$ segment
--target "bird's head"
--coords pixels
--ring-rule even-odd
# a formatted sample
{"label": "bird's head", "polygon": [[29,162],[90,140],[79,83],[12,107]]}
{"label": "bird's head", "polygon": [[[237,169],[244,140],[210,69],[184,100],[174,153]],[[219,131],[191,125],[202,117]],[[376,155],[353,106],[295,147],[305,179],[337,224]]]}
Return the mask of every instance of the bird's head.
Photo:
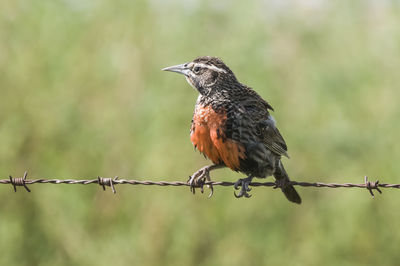
{"label": "bird's head", "polygon": [[198,90],[200,94],[207,95],[214,90],[222,89],[227,86],[217,86],[220,85],[226,85],[233,82],[237,82],[236,78],[231,70],[225,65],[221,59],[215,57],[205,56],[197,58],[190,62],[165,68],[161,70],[174,72],[179,73],[185,75],[186,79],[191,86]]}

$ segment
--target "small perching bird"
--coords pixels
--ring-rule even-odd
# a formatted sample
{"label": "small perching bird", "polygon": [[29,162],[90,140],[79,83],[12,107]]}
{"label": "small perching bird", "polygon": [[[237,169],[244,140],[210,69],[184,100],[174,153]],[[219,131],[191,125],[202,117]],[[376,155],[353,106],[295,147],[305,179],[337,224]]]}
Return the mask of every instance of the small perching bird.
{"label": "small perching bird", "polygon": [[268,111],[273,109],[270,104],[261,98],[254,90],[238,81],[232,71],[218,58],[206,56],[197,58],[191,62],[165,68],[163,70],[183,74],[190,85],[200,93],[196,103],[191,126],[190,135],[191,141],[196,148],[210,159],[214,164],[202,168],[192,175],[188,181],[193,192],[197,186],[203,187],[205,180],[210,181],[210,170],[226,167],[246,174],[247,178],[239,179],[235,184],[235,189],[240,189],[237,197],[249,197],[249,185],[254,177],[263,178],[273,175],[288,200],[300,204],[301,198],[293,186],[288,183],[290,181],[281,161],[282,156],[288,157],[286,144],[277,127],[274,119]]}

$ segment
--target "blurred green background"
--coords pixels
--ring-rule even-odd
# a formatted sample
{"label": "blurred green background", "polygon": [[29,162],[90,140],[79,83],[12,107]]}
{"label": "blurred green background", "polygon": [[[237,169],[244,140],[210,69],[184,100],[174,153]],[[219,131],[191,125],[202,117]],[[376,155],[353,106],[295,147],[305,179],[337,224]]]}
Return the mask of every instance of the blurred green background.
{"label": "blurred green background", "polygon": [[[0,176],[7,179],[9,174],[17,176],[28,170],[31,178],[94,178],[98,176],[173,181],[186,181],[190,174],[208,163],[200,154],[194,151],[189,139],[189,126],[197,94],[180,75],[159,71],[164,67],[189,61],[198,56],[211,55],[222,58],[242,82],[254,88],[277,109],[274,115],[289,147],[290,160],[283,159],[291,179],[300,181],[343,182],[362,183],[364,175],[388,183],[399,183],[400,133],[400,109],[397,103],[400,97],[400,7],[398,1],[276,1],[174,1],[155,0],[147,1],[86,1],[74,0],[12,1],[0,0]],[[267,188],[253,188],[251,199],[234,199],[233,188],[217,187],[213,199],[201,194],[192,195],[186,187],[168,187],[118,186],[116,195],[97,186],[65,185],[31,185],[32,193],[27,193],[21,188],[15,194],[9,184],[0,187],[0,265],[348,265],[398,265],[400,259],[399,206],[399,191],[387,189],[373,201],[366,190],[297,188],[304,200],[301,206],[288,203],[280,191]],[[212,176],[214,180],[234,181],[241,176],[228,170],[217,170]]]}

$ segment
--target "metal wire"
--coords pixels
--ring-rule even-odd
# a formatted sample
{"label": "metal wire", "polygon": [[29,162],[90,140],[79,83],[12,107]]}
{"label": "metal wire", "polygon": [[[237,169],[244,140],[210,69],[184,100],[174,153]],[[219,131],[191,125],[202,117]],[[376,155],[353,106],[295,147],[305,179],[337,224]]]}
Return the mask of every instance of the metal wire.
{"label": "metal wire", "polygon": [[[106,186],[110,186],[114,194],[116,193],[114,185],[123,185],[127,184],[132,185],[161,186],[189,186],[188,182],[176,181],[155,181],[145,180],[123,179],[118,179],[118,177],[111,178],[97,177],[97,179],[27,179],[27,172],[25,172],[23,177],[13,178],[10,174],[9,179],[0,179],[0,184],[11,184],[13,187],[15,192],[17,191],[16,186],[22,186],[29,192],[31,192],[27,185],[38,184],[79,184],[84,185],[93,184],[97,184],[103,187],[104,191]],[[380,181],[370,182],[365,175],[364,183],[357,184],[349,183],[332,183],[310,182],[305,182],[291,181],[286,184],[295,186],[324,188],[363,188],[368,190],[373,198],[374,197],[373,190],[377,190],[379,193],[383,193],[379,188],[395,188],[400,189],[400,184],[396,184],[378,183]],[[258,187],[271,187],[276,188],[280,186],[274,182],[252,182],[249,186]],[[233,186],[235,182],[212,182],[205,182],[201,185],[222,186]]]}

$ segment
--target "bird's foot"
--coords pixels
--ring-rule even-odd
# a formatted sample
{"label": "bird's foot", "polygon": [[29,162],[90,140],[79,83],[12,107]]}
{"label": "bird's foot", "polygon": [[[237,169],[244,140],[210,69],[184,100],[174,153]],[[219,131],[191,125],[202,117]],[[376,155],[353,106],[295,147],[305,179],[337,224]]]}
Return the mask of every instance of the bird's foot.
{"label": "bird's foot", "polygon": [[249,184],[250,184],[253,178],[253,176],[249,176],[249,177],[243,179],[239,179],[234,185],[235,190],[238,190],[240,185],[240,187],[241,187],[239,192],[237,195],[234,191],[234,194],[236,198],[240,198],[244,196],[247,198],[250,198],[251,196],[248,192],[252,191],[251,190],[251,188],[249,188]]}
{"label": "bird's foot", "polygon": [[[189,178],[188,183],[190,187],[190,191],[194,194],[195,194],[195,189],[196,187],[200,188],[201,193],[205,192],[203,188],[206,181],[211,181],[210,174],[210,166],[207,166],[200,169],[191,176]],[[210,183],[206,186],[210,188],[210,193],[208,197],[210,198],[213,194],[213,187]]]}

